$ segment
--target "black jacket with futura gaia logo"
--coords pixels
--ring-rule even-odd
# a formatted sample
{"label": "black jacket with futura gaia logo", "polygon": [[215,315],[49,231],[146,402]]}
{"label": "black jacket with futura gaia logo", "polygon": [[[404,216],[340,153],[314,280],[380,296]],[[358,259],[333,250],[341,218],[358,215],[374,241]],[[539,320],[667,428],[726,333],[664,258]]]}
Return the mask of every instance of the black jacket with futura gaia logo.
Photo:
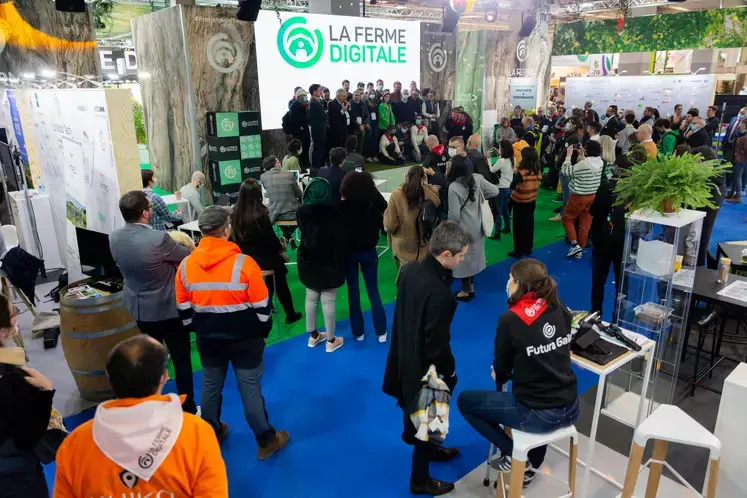
{"label": "black jacket with futura gaia logo", "polygon": [[533,409],[548,409],[565,407],[574,403],[577,397],[577,380],[571,368],[570,346],[571,340],[571,314],[562,303],[554,307],[548,305],[544,300],[536,298],[533,292],[524,296],[499,318],[495,342],[494,361],[497,387],[500,391],[503,384],[512,379],[512,392],[519,402]]}

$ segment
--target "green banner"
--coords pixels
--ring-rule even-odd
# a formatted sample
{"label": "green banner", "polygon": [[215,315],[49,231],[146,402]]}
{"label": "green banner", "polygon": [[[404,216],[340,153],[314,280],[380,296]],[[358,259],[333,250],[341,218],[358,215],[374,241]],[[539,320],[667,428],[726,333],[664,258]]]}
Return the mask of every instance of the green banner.
{"label": "green banner", "polygon": [[485,65],[485,36],[483,31],[468,31],[458,33],[457,51],[456,97],[455,104],[462,107],[473,120],[473,133],[481,133],[483,106],[483,85]]}
{"label": "green banner", "polygon": [[552,55],[570,55],[616,53],[644,52],[670,50],[743,47],[747,45],[747,8],[732,8],[730,9],[695,11],[676,14],[661,14],[627,19],[624,28],[617,32],[617,20],[567,23],[557,26],[554,37]]}

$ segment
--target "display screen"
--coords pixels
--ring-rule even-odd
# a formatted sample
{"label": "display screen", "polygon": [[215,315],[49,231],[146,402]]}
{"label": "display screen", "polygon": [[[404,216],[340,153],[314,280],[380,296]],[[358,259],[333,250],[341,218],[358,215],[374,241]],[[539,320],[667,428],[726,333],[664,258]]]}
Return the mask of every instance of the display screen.
{"label": "display screen", "polygon": [[260,11],[255,30],[261,109],[263,129],[279,129],[282,125],[282,117],[288,110],[287,102],[292,98],[295,86],[299,86],[307,90],[311,84],[317,83],[330,89],[332,99],[344,79],[351,81],[351,92],[359,81],[376,83],[378,79],[383,80],[385,88],[392,90],[394,81],[400,81],[406,89],[411,81],[420,82],[420,26],[418,22],[325,15],[300,14],[287,12]]}

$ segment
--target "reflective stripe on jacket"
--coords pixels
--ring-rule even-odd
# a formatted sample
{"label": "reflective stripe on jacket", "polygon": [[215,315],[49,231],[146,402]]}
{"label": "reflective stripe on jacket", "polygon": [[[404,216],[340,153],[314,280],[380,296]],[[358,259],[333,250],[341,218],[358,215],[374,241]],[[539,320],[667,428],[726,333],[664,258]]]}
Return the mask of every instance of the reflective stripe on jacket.
{"label": "reflective stripe on jacket", "polygon": [[235,243],[213,237],[204,237],[196,250],[179,265],[175,280],[177,307],[185,325],[192,323],[199,339],[235,340],[251,337],[267,337],[272,326],[269,296],[260,268],[252,258],[243,254]]}

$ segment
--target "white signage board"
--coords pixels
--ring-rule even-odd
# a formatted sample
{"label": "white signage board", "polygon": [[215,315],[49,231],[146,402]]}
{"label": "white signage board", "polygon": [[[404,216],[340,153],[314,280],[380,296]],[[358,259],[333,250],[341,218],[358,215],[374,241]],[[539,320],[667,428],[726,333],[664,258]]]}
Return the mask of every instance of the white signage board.
{"label": "white signage board", "polygon": [[70,225],[108,234],[124,223],[118,208],[119,189],[105,89],[78,89],[74,90],[29,90],[24,92],[31,110],[38,154],[44,187],[49,194],[55,231],[60,249],[67,248],[66,255],[70,256],[69,240]]}
{"label": "white signage board", "polygon": [[675,105],[681,104],[684,110],[695,107],[700,110],[701,115],[705,115],[705,110],[713,101],[715,89],[715,77],[711,74],[700,75],[665,75],[567,78],[566,82],[565,103],[567,109],[583,108],[585,102],[590,101],[601,115],[609,105],[617,105],[619,110],[634,110],[639,119],[642,115],[644,108],[649,106],[658,109],[662,117],[673,115]]}
{"label": "white signage board", "polygon": [[391,89],[395,80],[402,82],[406,88],[410,81],[420,81],[420,22],[327,15],[301,14],[289,12],[259,11],[258,21],[254,25],[255,32],[262,126],[264,130],[281,128],[283,115],[287,112],[287,101],[292,98],[295,86],[299,86],[308,91],[310,85],[316,83],[331,89],[332,98],[344,79],[350,80],[352,90],[359,81],[366,83],[382,79],[386,88]]}
{"label": "white signage board", "polygon": [[515,77],[510,79],[510,97],[511,109],[518,105],[523,109],[534,109],[536,105],[537,93],[537,78],[527,77]]}

